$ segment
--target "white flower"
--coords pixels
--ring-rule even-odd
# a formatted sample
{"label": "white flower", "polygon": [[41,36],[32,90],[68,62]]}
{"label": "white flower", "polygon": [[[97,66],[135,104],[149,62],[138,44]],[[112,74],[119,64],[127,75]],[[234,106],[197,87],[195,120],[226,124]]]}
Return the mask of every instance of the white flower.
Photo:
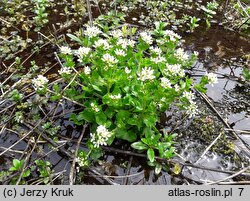
{"label": "white flower", "polygon": [[166,68],[165,71],[166,73],[169,72],[173,75],[177,76],[175,75],[177,75],[181,77],[184,77],[185,76],[185,72],[184,69],[182,69],[180,64],[176,64],[170,65],[172,64],[166,64]]}
{"label": "white flower", "polygon": [[187,61],[189,57],[187,53],[185,52],[183,48],[178,48],[174,54],[179,60],[183,61]]}
{"label": "white flower", "polygon": [[130,69],[127,67],[125,67],[125,73],[127,74],[131,73],[131,69]]}
{"label": "white flower", "polygon": [[128,7],[124,6],[122,6],[122,11],[126,12],[127,10],[128,12]]}
{"label": "white flower", "polygon": [[90,67],[86,66],[84,69],[84,73],[87,75],[88,75],[92,72],[91,71]]}
{"label": "white flower", "polygon": [[195,96],[193,92],[189,91],[191,92],[184,91],[183,93],[183,97],[187,98],[190,103],[191,103]]}
{"label": "white flower", "polygon": [[91,50],[91,48],[85,47],[81,47],[75,52],[78,57],[81,58],[84,56],[87,56]]}
{"label": "white flower", "polygon": [[122,48],[125,49],[127,48],[128,44],[127,40],[122,38],[119,38],[117,42],[118,45],[121,45]]}
{"label": "white flower", "polygon": [[71,54],[72,52],[72,50],[67,46],[61,46],[60,48],[60,52],[63,54]]}
{"label": "white flower", "polygon": [[95,148],[99,148],[100,145],[107,145],[107,143],[108,139],[112,136],[112,132],[109,132],[106,128],[105,126],[101,125],[97,127],[96,133],[90,133],[91,139],[90,141],[92,142]]}
{"label": "white flower", "polygon": [[177,40],[181,39],[181,36],[175,33],[174,31],[170,30],[165,30],[164,33],[165,36],[169,36],[169,40],[175,42]]}
{"label": "white flower", "polygon": [[87,26],[85,32],[84,30],[84,34],[90,38],[91,38],[95,37],[101,33],[103,32],[97,27],[94,26],[90,27],[92,26]]}
{"label": "white flower", "polygon": [[126,54],[124,50],[120,49],[116,49],[115,52],[116,55],[119,56],[125,56]]}
{"label": "white flower", "polygon": [[128,39],[127,42],[128,46],[134,47],[134,46],[136,42],[134,40]]}
{"label": "white flower", "polygon": [[119,38],[117,42],[117,44],[122,46],[123,49],[126,49],[128,45],[129,46],[134,47],[134,46],[136,42],[134,40],[128,39]]}
{"label": "white flower", "polygon": [[191,118],[197,114],[198,112],[198,108],[196,104],[194,103],[196,102],[191,101],[189,106],[187,107],[186,108],[187,111],[186,112],[189,116],[189,118]]}
{"label": "white flower", "polygon": [[32,84],[33,82],[34,87],[36,90],[40,90],[43,89],[48,82],[49,80],[45,77],[42,75],[38,75],[37,78],[32,79]]}
{"label": "white flower", "polygon": [[121,30],[119,29],[115,30],[114,30],[109,33],[110,35],[111,36],[115,38],[119,38],[123,36],[121,35],[123,35]]}
{"label": "white flower", "polygon": [[64,74],[68,74],[68,75],[72,73],[72,69],[71,69],[68,67],[63,67],[57,72],[61,75]]}
{"label": "white flower", "polygon": [[121,99],[121,94],[116,95],[112,95],[111,93],[110,97],[111,99],[116,100]]}
{"label": "white flower", "polygon": [[163,57],[159,56],[158,57],[152,58],[150,58],[151,61],[157,64],[158,63],[164,62],[167,60]]}
{"label": "white flower", "polygon": [[91,103],[90,105],[92,109],[96,112],[99,112],[100,111],[98,107],[95,103]]}
{"label": "white flower", "polygon": [[164,77],[163,77],[159,79],[161,80],[161,86],[164,88],[171,88],[171,82],[169,81],[170,80]]}
{"label": "white flower", "polygon": [[151,69],[151,67],[146,67],[142,69],[140,73],[137,73],[138,77],[138,80],[144,81],[149,80],[153,80],[155,78],[154,74],[154,70]]}
{"label": "white flower", "polygon": [[199,52],[195,51],[192,53],[197,57],[199,54]]}
{"label": "white flower", "polygon": [[210,84],[212,85],[210,86],[214,86],[214,84],[218,83],[218,79],[216,75],[217,74],[211,73],[207,73],[206,71],[205,76],[207,76],[209,83]]}
{"label": "white flower", "polygon": [[159,47],[150,47],[150,50],[154,53],[158,55],[159,55],[163,52],[162,51]]}
{"label": "white flower", "polygon": [[107,54],[104,54],[102,60],[107,63],[110,64],[114,64],[118,62],[117,58],[116,60],[115,57],[109,54],[110,53],[105,53]]}
{"label": "white flower", "polygon": [[79,165],[81,167],[87,166],[88,165],[88,161],[84,158],[80,157],[78,157],[77,156],[76,161]]}
{"label": "white flower", "polygon": [[151,35],[146,32],[141,32],[140,35],[142,40],[148,44],[149,44],[149,45],[153,43],[153,39]]}
{"label": "white flower", "polygon": [[94,46],[95,48],[102,47],[106,50],[110,48],[110,46],[108,42],[106,41],[108,40],[100,39],[96,41],[95,40]]}
{"label": "white flower", "polygon": [[177,84],[175,84],[174,87],[175,91],[178,92],[180,91],[180,86]]}

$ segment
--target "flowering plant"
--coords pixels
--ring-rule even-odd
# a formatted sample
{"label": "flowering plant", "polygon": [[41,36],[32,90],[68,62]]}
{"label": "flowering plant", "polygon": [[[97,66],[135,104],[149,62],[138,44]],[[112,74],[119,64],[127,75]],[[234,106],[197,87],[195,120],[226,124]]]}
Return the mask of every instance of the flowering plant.
{"label": "flowering plant", "polygon": [[[89,149],[87,155],[83,150],[79,154],[79,165],[86,166],[88,158],[98,158],[101,154],[101,145],[111,145],[115,139],[120,139],[128,141],[134,149],[141,151],[146,151],[150,165],[157,167],[158,173],[161,168],[160,164],[155,161],[155,153],[164,158],[169,158],[174,155],[173,140],[174,135],[160,132],[158,128],[161,113],[165,112],[173,103],[185,110],[190,118],[195,115],[197,111],[192,90],[193,86],[193,80],[185,75],[185,69],[189,69],[196,59],[197,54],[188,55],[180,46],[180,41],[181,37],[177,34],[170,30],[165,30],[165,23],[157,22],[154,31],[144,31],[137,34],[133,27],[133,30],[125,26],[120,29],[111,30],[104,32],[96,26],[91,27],[87,26],[83,35],[78,37],[70,34],[67,35],[73,40],[78,42],[81,46],[77,49],[72,49],[66,46],[60,48],[60,55],[63,65],[59,72],[65,80],[69,82],[70,87],[64,90],[64,95],[84,105],[84,109],[78,114],[72,114],[71,119],[76,125],[81,125],[87,122],[91,125],[91,133],[87,144]],[[208,83],[208,78],[204,78],[203,83]],[[195,85],[198,90],[199,85]],[[199,88],[204,89],[204,85]],[[72,76],[73,73],[78,76]]]}

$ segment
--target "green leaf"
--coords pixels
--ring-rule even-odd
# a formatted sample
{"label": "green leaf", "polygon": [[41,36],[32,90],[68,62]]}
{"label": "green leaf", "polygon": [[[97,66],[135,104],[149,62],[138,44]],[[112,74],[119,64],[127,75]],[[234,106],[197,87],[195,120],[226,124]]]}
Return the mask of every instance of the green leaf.
{"label": "green leaf", "polygon": [[147,150],[148,148],[149,147],[142,142],[133,142],[135,143],[131,144],[131,147],[137,150],[144,151],[142,150]]}
{"label": "green leaf", "polygon": [[57,93],[59,93],[60,89],[59,85],[58,84],[54,84],[53,86],[53,90]]}
{"label": "green leaf", "polygon": [[137,139],[137,135],[132,131],[127,131],[124,129],[118,128],[113,132],[115,132],[115,136],[120,139],[127,140],[125,141],[133,142]]}
{"label": "green leaf", "polygon": [[22,177],[26,178],[24,177],[29,177],[30,175],[30,170],[26,170],[26,172],[25,170],[22,176]]}
{"label": "green leaf", "polygon": [[157,175],[161,172],[162,168],[162,165],[160,163],[156,163],[155,170],[155,174]]}
{"label": "green leaf", "polygon": [[61,97],[61,95],[54,95],[50,97],[50,100],[53,101],[59,100]]}
{"label": "green leaf", "polygon": [[141,141],[145,144],[150,145],[152,144],[150,139],[142,138],[141,137]]}
{"label": "green leaf", "polygon": [[107,116],[101,111],[101,112],[96,113],[95,117],[96,119],[96,123],[100,125],[105,125],[105,124],[107,120]]}
{"label": "green leaf", "polygon": [[111,119],[114,115],[115,113],[114,109],[113,109],[110,107],[108,107],[105,111],[105,115],[106,113],[107,117]]}
{"label": "green leaf", "polygon": [[194,87],[195,89],[202,93],[206,93],[207,89],[207,88],[201,85],[195,84]]}
{"label": "green leaf", "polygon": [[244,68],[242,72],[243,75],[246,80],[250,80],[250,70],[249,70],[246,68]]}
{"label": "green leaf", "polygon": [[13,159],[13,166],[18,169],[20,166],[21,161],[17,159]]}
{"label": "green leaf", "polygon": [[95,117],[94,112],[90,109],[85,109],[85,110],[79,113],[79,115],[77,115],[77,120],[80,121],[84,120],[88,122],[93,122],[95,121]]}
{"label": "green leaf", "polygon": [[153,149],[151,148],[149,148],[147,152],[147,156],[150,162],[154,162],[155,160],[155,154]]}
{"label": "green leaf", "polygon": [[149,139],[149,141],[154,134],[152,130],[148,127],[147,127],[145,128],[144,128],[143,132],[145,135],[146,139]]}
{"label": "green leaf", "polygon": [[153,115],[149,115],[151,116],[147,116],[143,118],[143,121],[147,127],[155,126],[156,122],[157,122],[157,118]]}
{"label": "green leaf", "polygon": [[99,86],[92,84],[92,87],[97,91],[102,92],[102,90]]}
{"label": "green leaf", "polygon": [[125,125],[125,124],[128,120],[130,116],[130,113],[128,111],[124,110],[120,110],[116,115],[116,120],[118,124]]}
{"label": "green leaf", "polygon": [[90,158],[94,160],[96,160],[102,156],[103,156],[103,153],[101,148],[97,148],[99,149],[93,149],[90,155]]}
{"label": "green leaf", "polygon": [[72,113],[70,117],[70,121],[71,121],[75,122],[73,123],[77,125],[82,125],[82,121],[78,121],[77,119],[77,115],[74,113]]}
{"label": "green leaf", "polygon": [[50,179],[48,178],[50,177],[47,177],[43,179],[44,184],[48,184]]}
{"label": "green leaf", "polygon": [[67,34],[66,34],[70,39],[79,43],[82,44],[82,43],[81,39],[80,39],[74,35],[69,33]]}
{"label": "green leaf", "polygon": [[16,171],[17,169],[13,166],[11,167],[10,167],[9,171]]}

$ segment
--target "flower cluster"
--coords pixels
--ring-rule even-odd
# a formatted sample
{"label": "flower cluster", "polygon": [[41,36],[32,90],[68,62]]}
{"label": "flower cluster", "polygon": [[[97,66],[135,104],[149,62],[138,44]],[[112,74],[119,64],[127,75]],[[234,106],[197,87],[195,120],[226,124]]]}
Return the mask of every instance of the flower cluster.
{"label": "flower cluster", "polygon": [[186,107],[186,112],[189,116],[189,118],[191,118],[195,116],[198,112],[198,108],[196,104],[194,103],[196,102],[191,101],[189,106]]}
{"label": "flower cluster", "polygon": [[193,100],[195,96],[193,92],[191,91],[188,92],[186,91],[183,92],[183,97],[186,98],[189,102],[193,102],[191,101]]}
{"label": "flower cluster", "polygon": [[159,79],[161,80],[161,86],[164,88],[171,88],[171,84],[170,80],[164,77],[163,77]]}
{"label": "flower cluster", "polygon": [[94,47],[96,48],[101,47],[106,50],[110,48],[110,46],[108,42],[106,41],[108,40],[100,39],[94,42]]}
{"label": "flower cluster", "polygon": [[159,63],[166,62],[166,59],[165,58],[161,56],[158,56],[154,58],[151,58],[151,61],[157,64]]}
{"label": "flower cluster", "polygon": [[90,67],[88,66],[87,65],[84,69],[84,73],[87,75],[90,75],[91,71]]}
{"label": "flower cluster", "polygon": [[38,75],[36,79],[35,77],[32,81],[32,82],[34,86],[35,90],[40,90],[44,89],[44,88],[48,83],[49,80],[45,77],[42,75]]}
{"label": "flower cluster", "polygon": [[211,83],[211,87],[212,86],[217,83],[218,83],[218,79],[216,75],[217,74],[211,73],[207,73],[206,71],[205,76],[207,76],[207,78],[209,82],[210,85]]}
{"label": "flower cluster", "polygon": [[120,49],[116,49],[115,52],[116,55],[119,56],[126,56],[126,54],[124,50]]}
{"label": "flower cluster", "polygon": [[131,47],[135,47],[134,46],[136,42],[134,40],[122,38],[119,38],[117,42],[118,45],[121,45],[122,48],[125,49],[129,46]]}
{"label": "flower cluster", "polygon": [[189,58],[188,54],[185,52],[183,48],[178,48],[175,53],[174,55],[180,60],[183,61],[187,61]]}
{"label": "flower cluster", "polygon": [[109,33],[111,37],[112,36],[114,38],[119,38],[123,36],[121,35],[123,35],[121,30],[119,29],[115,29],[117,30],[114,30]]}
{"label": "flower cluster", "polygon": [[93,103],[93,101],[90,105],[92,109],[96,112],[99,112],[100,110],[96,103]]}
{"label": "flower cluster", "polygon": [[[71,100],[80,101],[84,104],[84,110],[78,114],[72,115],[71,119],[78,125],[88,122],[93,127],[97,127],[96,131],[90,134],[90,143],[86,143],[90,152],[95,151],[101,151],[100,146],[110,144],[116,139],[126,140],[130,142],[134,142],[141,137],[147,137],[144,132],[146,131],[153,137],[161,135],[156,126],[160,119],[161,113],[166,111],[174,103],[182,109],[185,108],[189,118],[197,114],[198,110],[197,106],[194,101],[195,96],[192,92],[193,86],[200,90],[209,81],[214,84],[216,80],[212,74],[206,74],[207,77],[200,82],[200,86],[193,84],[193,80],[185,75],[185,69],[189,68],[196,58],[197,54],[190,56],[183,49],[179,47],[180,36],[172,31],[166,30],[161,25],[153,31],[144,31],[137,34],[129,27],[103,32],[98,27],[87,27],[83,35],[77,39],[82,46],[77,50],[70,50],[70,48],[62,48],[60,56],[64,61],[66,66],[71,68],[62,68],[59,73],[71,74],[71,69],[78,73],[70,85],[68,90],[63,93],[66,97],[69,93]],[[151,149],[156,149],[154,153],[161,154],[157,146],[165,140],[160,137],[155,145]],[[86,161],[78,159],[78,162],[80,166],[85,164]],[[137,145],[143,143],[141,140]],[[166,147],[164,153],[168,151]],[[90,159],[92,154],[89,154]],[[78,56],[78,63],[76,60]]]}
{"label": "flower cluster", "polygon": [[138,76],[138,80],[144,81],[148,80],[152,80],[155,79],[154,71],[155,70],[151,69],[151,67],[146,67],[142,69],[141,72],[137,73]]}
{"label": "flower cluster", "polygon": [[112,95],[111,93],[110,98],[114,100],[121,99],[121,94],[116,95]]}
{"label": "flower cluster", "polygon": [[125,72],[126,74],[130,74],[131,72],[131,70],[127,67],[125,67]]}
{"label": "flower cluster", "polygon": [[90,134],[91,138],[90,140],[93,144],[95,148],[99,148],[100,145],[105,145],[106,147],[108,139],[112,136],[112,132],[108,131],[108,130],[105,126],[101,125],[97,127],[96,133],[92,133]]}
{"label": "flower cluster", "polygon": [[158,47],[151,47],[148,49],[152,50],[150,51],[156,54],[156,55],[160,55],[162,52],[162,50]]}
{"label": "flower cluster", "polygon": [[84,167],[88,165],[88,161],[84,158],[82,157],[78,157],[77,156],[76,161],[79,165],[80,167]]}
{"label": "flower cluster", "polygon": [[72,69],[68,67],[62,67],[59,71],[58,69],[58,73],[61,75],[65,74],[70,75],[72,73]]}
{"label": "flower cluster", "polygon": [[91,49],[87,47],[81,47],[74,53],[80,58],[81,58],[88,55],[90,53]]}
{"label": "flower cluster", "polygon": [[103,32],[97,27],[94,26],[90,27],[92,26],[87,26],[85,32],[84,30],[84,34],[90,38],[96,37],[97,36],[101,33]]}
{"label": "flower cluster", "polygon": [[165,70],[166,74],[169,74],[170,72],[171,75],[183,77],[185,76],[185,73],[184,68],[183,70],[180,64],[176,64],[170,65],[172,64],[166,64],[166,68]]}
{"label": "flower cluster", "polygon": [[72,54],[72,50],[67,46],[61,46],[60,48],[60,52],[63,54]]}
{"label": "flower cluster", "polygon": [[170,30],[165,30],[164,33],[164,35],[169,37],[169,40],[175,42],[180,39],[181,39],[181,36],[175,33],[174,31]]}
{"label": "flower cluster", "polygon": [[145,32],[141,32],[140,35],[143,41],[150,45],[151,44],[153,43],[153,39],[151,35],[149,33]]}
{"label": "flower cluster", "polygon": [[108,53],[107,53],[103,55],[102,61],[106,62],[108,64],[114,64],[118,62],[118,60],[113,56]]}

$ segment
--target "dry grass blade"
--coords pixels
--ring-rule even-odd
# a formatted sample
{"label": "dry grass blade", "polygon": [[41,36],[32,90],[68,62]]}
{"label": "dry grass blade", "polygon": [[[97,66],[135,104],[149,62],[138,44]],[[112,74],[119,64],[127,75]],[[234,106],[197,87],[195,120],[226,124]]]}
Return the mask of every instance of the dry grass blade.
{"label": "dry grass blade", "polygon": [[218,140],[221,136],[222,136],[223,132],[220,132],[220,133],[213,141],[206,149],[202,154],[200,157],[195,163],[196,164],[202,159],[211,148]]}
{"label": "dry grass blade", "polygon": [[249,169],[250,169],[250,165],[246,167],[238,172],[236,172],[236,173],[225,178],[220,180],[208,183],[205,185],[210,185],[217,184],[221,182],[228,181],[226,180],[231,179],[235,177],[240,175],[245,172]]}
{"label": "dry grass blade", "polygon": [[133,159],[133,157],[132,155],[129,159],[129,163],[124,177],[123,184],[123,185],[127,185],[128,181],[128,176],[130,172],[131,167]]}
{"label": "dry grass blade", "polygon": [[81,142],[82,139],[85,133],[86,127],[87,129],[87,125],[86,123],[83,127],[82,133],[81,134],[79,138],[77,143],[74,157],[71,168],[69,178],[69,184],[72,185],[73,185],[75,180],[74,177],[75,171],[75,167],[77,156]]}
{"label": "dry grass blade", "polygon": [[93,26],[93,18],[92,14],[91,5],[89,0],[86,0],[88,13],[89,17],[90,26]]}
{"label": "dry grass blade", "polygon": [[231,129],[225,128],[226,131],[241,132],[239,133],[244,134],[250,134],[250,131],[245,130]]}

